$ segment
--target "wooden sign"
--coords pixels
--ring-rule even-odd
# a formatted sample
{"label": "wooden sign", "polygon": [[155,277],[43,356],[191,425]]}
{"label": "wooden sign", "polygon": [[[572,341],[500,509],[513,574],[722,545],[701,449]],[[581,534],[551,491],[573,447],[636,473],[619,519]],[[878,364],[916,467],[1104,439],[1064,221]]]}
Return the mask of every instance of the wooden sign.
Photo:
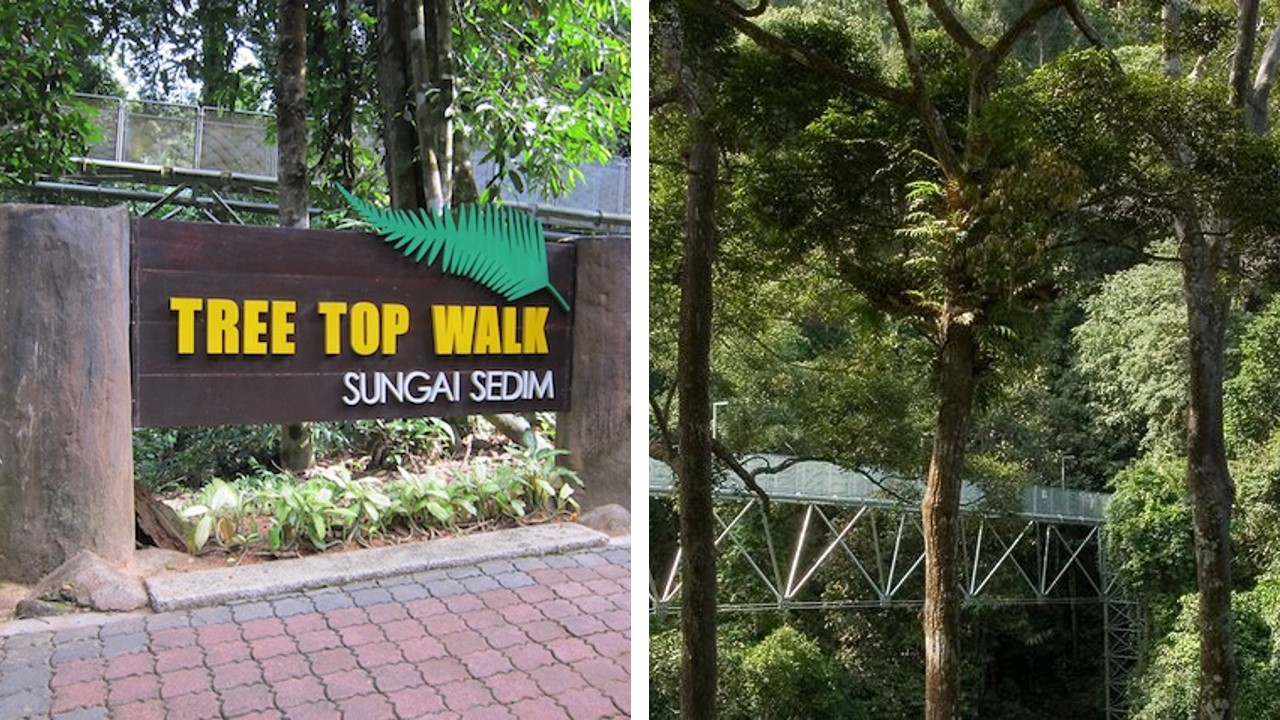
{"label": "wooden sign", "polygon": [[133,221],[132,340],[135,426],[223,424],[425,416],[568,409],[572,321],[574,247],[567,244],[546,244],[547,287],[512,301],[471,279],[407,258],[377,236],[358,233],[168,222],[142,219]]}

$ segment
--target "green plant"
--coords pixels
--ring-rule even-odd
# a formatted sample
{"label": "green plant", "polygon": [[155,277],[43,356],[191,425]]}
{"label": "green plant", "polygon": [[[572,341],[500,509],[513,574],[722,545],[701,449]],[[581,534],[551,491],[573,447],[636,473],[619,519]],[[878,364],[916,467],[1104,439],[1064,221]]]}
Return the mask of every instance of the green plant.
{"label": "green plant", "polygon": [[510,208],[492,205],[465,205],[458,210],[457,218],[450,212],[383,210],[356,198],[339,185],[339,190],[361,217],[406,255],[418,262],[434,263],[440,257],[440,267],[446,273],[464,276],[493,290],[510,302],[544,289],[549,291],[565,311],[569,311],[569,305],[550,282],[547,264],[545,239],[540,220],[535,216]]}
{"label": "green plant", "polygon": [[268,533],[268,547],[273,553],[292,548],[304,537],[315,549],[322,550],[327,547],[334,524],[345,525],[355,522],[357,512],[338,506],[332,483],[319,480],[299,484],[280,482],[270,489],[264,491],[262,495],[264,509],[269,509],[273,522]]}
{"label": "green plant", "polygon": [[548,510],[554,515],[577,512],[579,505],[573,497],[575,485],[582,487],[582,481],[574,471],[559,464],[556,459],[569,453],[565,450],[556,448],[544,448],[530,449],[513,446],[508,449],[511,467],[523,477],[528,484],[530,504],[535,508]]}
{"label": "green plant", "polygon": [[190,523],[186,539],[188,551],[193,554],[200,552],[212,537],[223,547],[247,546],[259,538],[252,521],[255,514],[253,506],[249,503],[247,494],[236,489],[232,484],[220,479],[215,479],[193,497],[192,502],[182,510],[181,516]]}
{"label": "green plant", "polygon": [[452,523],[454,512],[444,480],[440,478],[430,471],[420,474],[412,474],[400,468],[400,478],[387,484],[384,488],[393,503],[387,514],[390,516],[389,523],[401,518],[407,523],[411,530],[420,531],[435,522],[447,525]]}
{"label": "green plant", "polygon": [[393,500],[369,478],[353,480],[344,469],[338,469],[325,476],[336,489],[337,501],[345,512],[338,514],[343,518],[351,517],[345,526],[345,539],[360,541],[364,536],[378,535],[385,526],[388,511],[392,506]]}
{"label": "green plant", "polygon": [[370,456],[370,466],[375,467],[399,468],[409,464],[410,458],[421,457],[428,458],[439,457],[443,448],[451,447],[457,442],[453,427],[441,418],[411,418],[406,419],[357,421],[354,426],[353,437],[355,448]]}

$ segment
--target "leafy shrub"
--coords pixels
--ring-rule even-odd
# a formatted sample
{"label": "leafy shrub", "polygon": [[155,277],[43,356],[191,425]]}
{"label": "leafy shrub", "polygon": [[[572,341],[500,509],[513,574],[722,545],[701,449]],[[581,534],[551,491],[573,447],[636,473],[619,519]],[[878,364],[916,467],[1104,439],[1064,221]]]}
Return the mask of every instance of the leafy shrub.
{"label": "leafy shrub", "polygon": [[762,720],[801,718],[846,718],[851,714],[848,680],[838,662],[824,653],[817,641],[784,624],[745,653],[742,663],[746,686],[756,717]]}
{"label": "leafy shrub", "polygon": [[203,486],[215,477],[234,477],[255,471],[256,467],[270,464],[278,454],[278,425],[229,425],[225,426],[141,428],[133,433],[135,478],[150,490],[161,491],[182,487],[195,489]]}

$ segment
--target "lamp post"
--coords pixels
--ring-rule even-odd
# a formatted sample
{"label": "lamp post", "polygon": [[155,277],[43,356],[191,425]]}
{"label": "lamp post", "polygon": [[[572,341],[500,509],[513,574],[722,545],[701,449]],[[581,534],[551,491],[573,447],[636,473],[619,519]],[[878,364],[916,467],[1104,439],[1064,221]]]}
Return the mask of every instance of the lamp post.
{"label": "lamp post", "polygon": [[718,436],[718,411],[719,407],[725,406],[729,405],[729,401],[716,401],[712,403],[712,414],[711,433],[712,439],[716,439]]}

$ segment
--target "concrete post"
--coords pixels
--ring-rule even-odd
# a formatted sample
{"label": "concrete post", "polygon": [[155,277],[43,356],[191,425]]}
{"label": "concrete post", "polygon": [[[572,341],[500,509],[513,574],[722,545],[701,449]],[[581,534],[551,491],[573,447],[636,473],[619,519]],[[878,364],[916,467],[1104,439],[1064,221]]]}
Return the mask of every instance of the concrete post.
{"label": "concrete post", "polygon": [[131,558],[134,546],[131,435],[131,382],[129,348],[129,219],[125,209],[0,205],[0,579],[32,583],[81,550],[89,550],[117,564]]}
{"label": "concrete post", "polygon": [[612,503],[630,508],[630,346],[630,238],[576,238],[577,254],[576,292],[574,306],[574,351],[571,386],[571,410],[559,414],[557,421],[557,445],[571,452],[565,464],[577,472],[584,482],[578,498],[584,510]]}

